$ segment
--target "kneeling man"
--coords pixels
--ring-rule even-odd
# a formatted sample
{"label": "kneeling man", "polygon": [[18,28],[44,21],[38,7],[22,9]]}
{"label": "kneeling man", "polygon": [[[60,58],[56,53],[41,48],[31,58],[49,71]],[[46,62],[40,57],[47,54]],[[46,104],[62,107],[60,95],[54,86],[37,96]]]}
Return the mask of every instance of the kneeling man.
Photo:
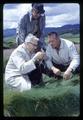
{"label": "kneeling man", "polygon": [[79,68],[80,64],[80,58],[78,52],[77,53],[76,48],[74,44],[74,43],[71,42],[71,41],[64,39],[60,38],[58,34],[56,32],[52,32],[48,34],[48,43],[49,43],[47,48],[46,53],[49,59],[47,62],[47,65],[50,70],[57,76],[57,75],[61,75],[61,72],[63,72],[63,78],[65,79],[69,79],[71,76],[73,71],[73,73],[75,73],[79,72],[80,66]]}
{"label": "kneeling man", "polygon": [[35,52],[37,48],[38,42],[39,39],[33,35],[31,34],[30,34],[25,38],[25,42],[17,47],[12,53],[6,66],[5,73],[5,80],[7,84],[11,87],[16,89],[20,91],[28,90],[31,89],[31,85],[39,84],[42,80],[41,75],[42,74],[40,70],[39,72],[39,66],[37,69],[37,63],[43,60],[45,54],[43,54],[45,53],[40,51],[36,53]]}

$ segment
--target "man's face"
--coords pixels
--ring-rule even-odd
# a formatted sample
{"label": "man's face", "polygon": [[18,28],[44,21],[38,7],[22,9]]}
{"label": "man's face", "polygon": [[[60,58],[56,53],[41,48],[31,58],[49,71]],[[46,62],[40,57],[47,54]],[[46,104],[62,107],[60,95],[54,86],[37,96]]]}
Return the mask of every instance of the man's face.
{"label": "man's face", "polygon": [[38,19],[39,18],[41,14],[35,9],[36,10],[32,9],[32,16],[34,19]]}
{"label": "man's face", "polygon": [[49,44],[53,47],[51,48],[59,48],[59,46],[60,42],[58,36],[57,38],[55,34],[54,34],[50,36],[48,36],[48,40]]}
{"label": "man's face", "polygon": [[38,46],[38,42],[36,40],[35,42],[30,42],[29,44],[30,50],[33,54],[35,52]]}

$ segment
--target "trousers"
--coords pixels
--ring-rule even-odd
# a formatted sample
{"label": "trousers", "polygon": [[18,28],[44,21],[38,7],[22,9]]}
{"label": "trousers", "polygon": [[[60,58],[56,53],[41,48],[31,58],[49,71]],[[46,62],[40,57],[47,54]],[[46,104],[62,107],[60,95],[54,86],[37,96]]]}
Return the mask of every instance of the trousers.
{"label": "trousers", "polygon": [[[42,78],[42,73],[45,74],[50,77],[54,77],[57,78],[55,77],[61,78],[61,76],[58,76],[53,73],[51,69],[50,71],[47,67],[47,66],[43,60],[42,64],[39,65],[39,64],[36,65],[37,69],[34,70],[28,74],[29,78],[31,81],[32,85],[34,85],[38,84],[43,81]],[[67,70],[65,69],[67,69],[69,65],[65,66],[61,64],[57,64],[53,63],[54,66],[59,69],[63,72]],[[80,73],[80,67],[79,65],[73,73],[74,74]]]}

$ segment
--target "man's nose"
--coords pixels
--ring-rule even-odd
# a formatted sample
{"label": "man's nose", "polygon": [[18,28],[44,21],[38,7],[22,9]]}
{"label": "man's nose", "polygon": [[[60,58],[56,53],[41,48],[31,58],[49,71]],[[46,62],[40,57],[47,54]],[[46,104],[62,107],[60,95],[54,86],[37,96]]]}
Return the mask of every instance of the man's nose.
{"label": "man's nose", "polygon": [[51,43],[50,41],[50,45],[53,45],[52,41]]}
{"label": "man's nose", "polygon": [[37,46],[34,46],[35,49],[37,49]]}

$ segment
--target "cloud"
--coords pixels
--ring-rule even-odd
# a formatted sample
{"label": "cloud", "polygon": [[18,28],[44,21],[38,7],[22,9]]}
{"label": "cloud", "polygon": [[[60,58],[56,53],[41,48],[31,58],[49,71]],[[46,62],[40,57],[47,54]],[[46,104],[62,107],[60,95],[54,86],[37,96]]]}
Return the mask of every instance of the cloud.
{"label": "cloud", "polygon": [[47,23],[46,25],[48,28],[50,24],[50,27],[60,27],[67,24],[78,24],[79,20],[79,17],[74,14],[75,15],[69,14],[62,14],[55,16],[51,16],[51,21],[48,16],[46,19]]}
{"label": "cloud", "polygon": [[31,11],[31,4],[20,4],[18,7],[20,19],[25,13],[26,15],[26,13]]}
{"label": "cloud", "polygon": [[71,13],[79,10],[79,4],[75,3],[70,3],[72,4],[68,3],[61,3],[57,4],[59,3],[55,3],[50,5],[49,3],[48,6],[45,4],[46,5],[45,9],[46,13],[47,16],[58,15],[59,14],[69,13],[73,14]]}
{"label": "cloud", "polygon": [[[4,5],[3,14],[3,21],[4,19],[3,26],[4,30],[5,29],[9,27],[10,29],[12,26],[15,27],[16,28],[18,24],[18,23],[24,14],[25,14],[29,11],[31,10],[31,4],[18,4],[15,9],[15,5],[14,4],[14,9],[9,9],[10,6],[13,6],[13,4],[9,5],[7,7],[5,6]],[[6,7],[6,9],[4,8]],[[14,25],[15,25],[16,26],[14,26]]]}
{"label": "cloud", "polygon": [[17,8],[19,4],[4,4],[4,9],[8,10],[9,9],[16,9]]}
{"label": "cloud", "polygon": [[[44,7],[46,16],[46,27],[57,27],[67,24],[75,24],[79,23],[80,19],[80,5],[77,3],[44,3]],[[5,4],[3,10],[3,23],[4,29],[9,28],[15,27],[16,28],[18,24],[18,23],[25,13],[26,14],[29,10],[30,12],[32,7],[31,4]]]}
{"label": "cloud", "polygon": [[[60,27],[66,24],[78,24],[80,20],[80,15],[79,11],[80,7],[79,4],[73,4],[75,3],[70,4],[66,4],[65,2],[65,4],[61,3],[62,4],[57,4],[54,8],[54,5],[52,9],[51,5],[48,5],[45,10],[46,12],[46,19],[47,23],[46,21],[46,27],[49,27],[50,24],[50,27]],[[51,21],[50,19],[51,17]]]}

